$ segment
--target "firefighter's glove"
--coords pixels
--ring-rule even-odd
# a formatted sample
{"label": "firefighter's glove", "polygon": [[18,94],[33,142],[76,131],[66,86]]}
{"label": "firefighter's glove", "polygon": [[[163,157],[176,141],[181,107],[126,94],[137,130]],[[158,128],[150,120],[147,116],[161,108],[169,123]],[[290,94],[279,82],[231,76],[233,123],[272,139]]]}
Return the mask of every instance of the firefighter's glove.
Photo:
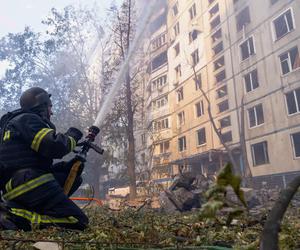
{"label": "firefighter's glove", "polygon": [[72,127],[71,128],[70,127],[66,133],[67,136],[70,136],[75,139],[76,143],[81,139],[83,135],[81,131],[76,128]]}

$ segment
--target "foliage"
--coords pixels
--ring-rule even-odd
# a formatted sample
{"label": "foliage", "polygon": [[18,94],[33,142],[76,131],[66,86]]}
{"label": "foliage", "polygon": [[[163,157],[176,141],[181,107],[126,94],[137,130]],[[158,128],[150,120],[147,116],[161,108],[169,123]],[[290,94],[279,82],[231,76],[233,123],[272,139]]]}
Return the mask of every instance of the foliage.
{"label": "foliage", "polygon": [[203,218],[208,218],[217,219],[217,215],[222,209],[226,208],[226,212],[228,216],[226,220],[226,225],[230,225],[230,224],[234,218],[241,215],[245,210],[238,204],[234,204],[226,198],[227,188],[228,186],[232,188],[239,200],[246,209],[247,206],[243,191],[241,189],[241,178],[233,174],[233,168],[230,162],[224,166],[224,167],[220,172],[217,177],[216,183],[215,183],[207,190],[206,195],[208,201],[202,207],[200,215]]}
{"label": "foliage", "polygon": [[[261,222],[257,216],[253,217],[248,215],[241,216],[238,224],[226,226],[226,225],[200,219],[197,212],[193,212],[180,214],[164,214],[146,210],[141,210],[139,213],[132,210],[126,210],[119,212],[114,212],[104,207],[102,208],[90,208],[86,210],[90,219],[90,226],[85,232],[63,231],[61,229],[53,228],[32,232],[17,232],[1,231],[1,237],[7,237],[29,239],[45,239],[59,241],[80,241],[77,243],[71,243],[65,244],[65,249],[102,249],[101,246],[105,246],[109,249],[117,249],[113,247],[119,246],[119,249],[146,248],[152,247],[158,249],[166,248],[171,249],[185,249],[220,249],[224,247],[244,250],[257,249],[259,236],[262,230]],[[294,249],[300,245],[300,211],[295,209],[290,209],[283,223],[280,241],[282,249]],[[14,249],[30,249],[31,243],[26,243],[18,242]],[[1,240],[0,245],[0,249],[8,249],[8,241]],[[214,248],[201,248],[198,246],[214,246]]]}

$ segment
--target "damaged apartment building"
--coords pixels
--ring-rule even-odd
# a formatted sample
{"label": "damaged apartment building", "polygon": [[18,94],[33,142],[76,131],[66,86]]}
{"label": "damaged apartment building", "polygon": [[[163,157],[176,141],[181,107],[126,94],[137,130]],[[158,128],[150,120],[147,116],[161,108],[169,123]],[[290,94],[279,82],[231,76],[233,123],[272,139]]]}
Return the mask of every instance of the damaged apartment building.
{"label": "damaged apartment building", "polygon": [[[150,22],[146,61],[148,66],[144,81],[144,116],[143,127],[137,139],[137,149],[143,160],[144,165],[151,168],[151,177],[155,182],[168,182],[180,169],[198,174],[214,174],[229,160],[228,151],[224,146],[226,144],[239,167],[238,172],[244,176],[245,170],[245,153],[256,188],[266,181],[271,186],[284,186],[295,176],[300,173],[300,59],[299,55],[300,43],[300,2],[296,0],[170,0],[161,2]],[[218,136],[215,129],[220,132]]]}

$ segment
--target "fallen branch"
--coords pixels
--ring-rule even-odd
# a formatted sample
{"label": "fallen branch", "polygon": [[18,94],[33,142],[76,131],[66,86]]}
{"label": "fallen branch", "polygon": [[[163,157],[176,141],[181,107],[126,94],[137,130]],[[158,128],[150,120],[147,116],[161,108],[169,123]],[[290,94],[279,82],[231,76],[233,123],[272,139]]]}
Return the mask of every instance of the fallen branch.
{"label": "fallen branch", "polygon": [[282,190],[277,201],[275,203],[268,217],[263,230],[261,237],[260,246],[260,250],[279,250],[278,241],[278,235],[280,228],[281,222],[290,202],[297,191],[300,185],[300,176],[298,176],[290,183],[286,189]]}

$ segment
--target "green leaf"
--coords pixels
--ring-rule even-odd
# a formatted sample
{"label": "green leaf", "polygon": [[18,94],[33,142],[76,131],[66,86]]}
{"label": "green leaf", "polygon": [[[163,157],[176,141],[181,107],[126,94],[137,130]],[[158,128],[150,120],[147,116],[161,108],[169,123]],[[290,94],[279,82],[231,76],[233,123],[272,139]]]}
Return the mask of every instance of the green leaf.
{"label": "green leaf", "polygon": [[224,202],[220,201],[216,201],[212,200],[213,201],[209,201],[205,204],[203,206],[201,209],[200,214],[201,217],[210,218],[215,218],[216,216],[217,211],[221,209],[224,205]]}
{"label": "green leaf", "polygon": [[224,187],[225,187],[228,185],[230,185],[233,189],[238,198],[246,208],[247,206],[247,204],[244,196],[244,192],[241,189],[241,179],[240,177],[233,174],[233,168],[231,163],[227,163],[225,166],[218,175],[217,178],[217,185]]}

